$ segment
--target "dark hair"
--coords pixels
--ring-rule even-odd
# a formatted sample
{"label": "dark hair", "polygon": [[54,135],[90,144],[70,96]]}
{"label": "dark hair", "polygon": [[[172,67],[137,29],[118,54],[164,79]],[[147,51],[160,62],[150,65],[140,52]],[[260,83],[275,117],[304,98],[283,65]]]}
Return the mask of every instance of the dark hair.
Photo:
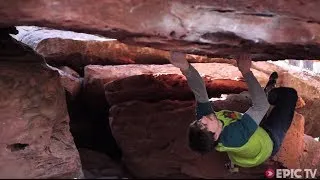
{"label": "dark hair", "polygon": [[207,130],[203,124],[199,121],[195,121],[189,125],[189,134],[188,132],[189,139],[189,146],[192,150],[200,153],[203,154],[207,153],[213,150],[218,143],[218,142],[214,140],[214,133],[211,132]]}

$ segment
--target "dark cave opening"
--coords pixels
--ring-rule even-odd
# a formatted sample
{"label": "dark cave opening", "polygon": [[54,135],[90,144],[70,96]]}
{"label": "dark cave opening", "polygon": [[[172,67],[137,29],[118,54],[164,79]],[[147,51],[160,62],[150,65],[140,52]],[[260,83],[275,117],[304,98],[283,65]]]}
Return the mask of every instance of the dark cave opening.
{"label": "dark cave opening", "polygon": [[100,108],[93,108],[86,102],[86,98],[82,87],[80,93],[75,97],[73,97],[66,91],[66,100],[70,121],[70,130],[79,153],[85,178],[111,178],[109,177],[117,178],[125,176],[126,177],[130,177],[127,169],[121,161],[122,157],[122,153],[113,136],[110,128],[108,116],[109,107],[105,106]]}
{"label": "dark cave opening", "polygon": [[112,135],[112,133],[108,122],[108,111],[109,107],[105,107],[105,109],[93,109],[89,107],[85,102],[82,94],[80,91],[79,96],[73,99],[69,97],[71,96],[66,95],[68,109],[70,120],[70,130],[74,138],[77,148],[88,148],[106,154],[115,160],[121,160],[121,151]]}

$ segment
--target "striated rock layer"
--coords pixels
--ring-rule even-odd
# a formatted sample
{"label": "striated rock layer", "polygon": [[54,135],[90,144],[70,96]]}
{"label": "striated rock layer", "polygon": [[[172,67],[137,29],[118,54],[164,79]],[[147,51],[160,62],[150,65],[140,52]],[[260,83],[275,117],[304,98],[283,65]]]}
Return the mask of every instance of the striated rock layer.
{"label": "striated rock layer", "polygon": [[173,50],[187,52],[191,54],[202,54],[214,57],[232,58],[235,53],[249,51],[255,60],[302,59],[320,59],[320,39],[318,35],[320,31],[320,16],[318,12],[320,2],[312,0],[306,0],[302,2],[298,0],[287,1],[255,0],[228,1],[184,0],[168,1],[156,0],[152,1],[136,0],[128,1],[102,0],[93,4],[90,0],[68,1],[23,0],[11,1],[0,0],[0,25],[3,27],[21,25],[33,25],[102,35],[106,37],[114,38],[128,44],[148,46],[165,50]]}
{"label": "striated rock layer", "polygon": [[[86,102],[94,109],[106,109],[107,100],[105,99],[105,95],[104,86],[109,83],[113,81],[118,80],[132,76],[137,75],[147,74],[152,75],[171,74],[182,75],[179,69],[171,65],[126,65],[108,66],[90,65],[85,67],[84,86],[84,90]],[[242,76],[238,69],[234,66],[229,64],[211,63],[191,63],[199,72],[203,77],[205,73],[205,75],[213,79],[235,79]],[[266,84],[268,79],[268,75],[255,70],[252,72],[257,76],[258,80],[262,85]]]}
{"label": "striated rock layer", "polygon": [[[145,74],[143,75],[131,76],[127,78],[117,80],[110,83],[105,86],[105,92],[108,103],[112,105],[132,100],[149,101],[157,101],[166,99],[179,100],[189,100],[194,99],[194,96],[186,81],[185,77],[181,75],[172,74],[162,75],[151,75]],[[246,83],[242,81],[231,80],[227,79],[214,79],[210,77],[206,76],[203,78],[206,85],[207,90],[209,97],[219,97],[223,94],[229,94],[233,93],[237,94],[242,92],[248,90]]]}
{"label": "striated rock layer", "polygon": [[[132,64],[165,64],[169,63],[169,53],[166,51],[145,47],[132,46],[124,44],[114,39],[108,39],[91,35],[66,31],[54,30],[37,27],[27,27],[23,26],[21,27],[17,27],[19,33],[13,37],[24,43],[32,48],[38,53],[45,57],[47,63],[56,67],[63,66],[67,66],[71,67],[81,74],[83,74],[83,70],[86,65],[94,64],[95,65],[109,65]],[[186,59],[190,62],[224,62],[233,63],[235,61],[218,58],[210,58],[188,54]]]}

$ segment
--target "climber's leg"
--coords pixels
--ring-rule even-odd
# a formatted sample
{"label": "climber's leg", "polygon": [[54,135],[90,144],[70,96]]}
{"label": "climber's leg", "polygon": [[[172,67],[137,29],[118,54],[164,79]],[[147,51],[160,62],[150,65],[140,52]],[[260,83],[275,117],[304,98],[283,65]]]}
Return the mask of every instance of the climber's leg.
{"label": "climber's leg", "polygon": [[270,135],[274,143],[274,147],[273,149],[272,156],[276,154],[278,151],[288,130],[291,125],[294,114],[295,109],[297,100],[298,98],[296,90],[292,88],[284,87],[278,87],[280,88],[275,88],[271,90],[268,94],[268,99],[270,104],[274,106],[272,110],[266,120],[261,123],[261,127],[265,129]]}

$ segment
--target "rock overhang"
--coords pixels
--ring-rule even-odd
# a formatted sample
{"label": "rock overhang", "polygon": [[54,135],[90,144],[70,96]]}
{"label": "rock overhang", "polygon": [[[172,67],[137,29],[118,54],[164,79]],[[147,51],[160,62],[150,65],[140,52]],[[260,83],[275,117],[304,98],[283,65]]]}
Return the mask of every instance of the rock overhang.
{"label": "rock overhang", "polygon": [[86,33],[99,34],[106,37],[113,38],[127,44],[152,47],[157,49],[182,51],[187,53],[227,59],[240,52],[250,52],[254,60],[258,61],[292,59],[318,59],[320,55],[320,16],[317,9],[320,2],[308,0],[303,2],[297,0],[289,1],[260,1],[256,0],[244,1],[205,1],[201,0],[193,1],[184,1],[180,0],[172,1],[144,1],[140,0],[128,1],[110,1],[104,0],[93,3],[85,0],[81,1],[57,1],[30,0],[22,1],[3,2],[0,6],[0,23],[2,27],[24,25],[35,25],[52,28]]}

